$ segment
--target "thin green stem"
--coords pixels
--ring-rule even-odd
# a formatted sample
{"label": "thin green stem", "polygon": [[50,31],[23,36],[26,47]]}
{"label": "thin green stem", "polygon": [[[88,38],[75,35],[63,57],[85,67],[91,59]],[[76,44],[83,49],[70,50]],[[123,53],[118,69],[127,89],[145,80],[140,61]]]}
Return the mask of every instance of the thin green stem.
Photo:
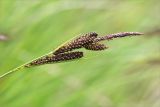
{"label": "thin green stem", "polygon": [[0,79],[10,74],[14,73],[14,72],[24,68],[25,66],[26,65],[22,65],[20,66],[19,66],[7,72],[0,76]]}
{"label": "thin green stem", "polygon": [[15,73],[15,72],[20,70],[24,68],[28,68],[25,66],[27,65],[33,61],[38,60],[38,59],[51,54],[55,51],[60,47],[67,43],[68,42],[75,38],[74,36],[73,38],[72,38],[59,46],[53,51],[50,52],[46,54],[34,59],[30,61],[15,68],[1,75],[0,74],[0,79],[5,77],[13,73]]}
{"label": "thin green stem", "polygon": [[48,53],[39,57],[32,60],[28,62],[17,67],[5,73],[0,76],[0,79],[9,75],[13,73],[22,69],[26,67],[26,65],[32,62],[33,61],[45,56],[48,55],[52,54],[52,52]]}

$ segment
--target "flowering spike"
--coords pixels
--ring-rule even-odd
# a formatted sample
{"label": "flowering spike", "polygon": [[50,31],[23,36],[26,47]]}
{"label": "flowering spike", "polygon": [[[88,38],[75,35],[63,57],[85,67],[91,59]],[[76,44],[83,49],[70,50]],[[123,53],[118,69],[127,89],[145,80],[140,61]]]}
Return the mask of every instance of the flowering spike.
{"label": "flowering spike", "polygon": [[119,38],[128,36],[132,36],[143,35],[143,33],[137,32],[122,32],[120,33],[110,34],[105,36],[99,37],[98,37],[93,41],[96,42],[97,42],[105,40],[112,40],[114,38]]}
{"label": "flowering spike", "polygon": [[97,33],[91,32],[92,33],[88,33],[77,38],[68,43],[63,45],[59,48],[53,52],[47,54],[37,58],[24,64],[9,71],[0,76],[0,79],[4,77],[17,71],[26,67],[31,67],[33,66],[46,64],[50,63],[54,63],[63,62],[76,59],[79,59],[83,57],[83,52],[77,52],[79,51],[73,52],[72,52],[74,49],[83,48],[90,50],[98,51],[103,50],[108,48],[103,44],[99,44],[100,41],[107,40],[112,40],[114,38],[119,38],[129,36],[142,35],[142,33],[136,32],[127,32],[111,34],[106,36],[101,37],[97,37],[98,35]]}
{"label": "flowering spike", "polygon": [[95,43],[91,43],[93,44],[88,44],[83,47],[88,50],[99,51],[107,49],[109,47],[107,47],[103,44]]}
{"label": "flowering spike", "polygon": [[72,51],[72,50],[81,48],[85,45],[91,43],[93,43],[94,39],[98,36],[98,34],[94,32],[89,32],[91,33],[88,33],[77,38],[76,38],[70,42],[57,49],[53,54],[56,55],[60,53],[69,52],[67,51]]}
{"label": "flowering spike", "polygon": [[32,63],[27,64],[26,67],[30,67],[33,66],[46,64],[60,62],[71,60],[78,59],[83,57],[83,52],[76,51],[76,52],[62,53],[61,53],[57,55],[50,55],[43,57],[31,62]]}

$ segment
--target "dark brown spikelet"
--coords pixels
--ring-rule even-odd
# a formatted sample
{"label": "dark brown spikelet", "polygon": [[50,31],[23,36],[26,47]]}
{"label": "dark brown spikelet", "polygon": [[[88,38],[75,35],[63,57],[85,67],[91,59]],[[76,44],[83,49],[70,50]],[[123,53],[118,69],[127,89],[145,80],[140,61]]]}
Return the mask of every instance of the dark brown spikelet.
{"label": "dark brown spikelet", "polygon": [[32,67],[33,66],[46,64],[46,63],[51,56],[46,56],[41,58],[40,58],[31,62],[30,63],[25,65],[25,67]]}
{"label": "dark brown spikelet", "polygon": [[59,62],[71,60],[78,59],[83,57],[83,52],[82,52],[77,51],[75,52],[61,53],[50,58],[47,62],[49,63],[52,62],[50,63]]}
{"label": "dark brown spikelet", "polygon": [[109,47],[107,47],[103,44],[95,43],[91,43],[93,44],[88,44],[83,47],[88,50],[99,51],[107,49]]}
{"label": "dark brown spikelet", "polygon": [[122,32],[120,33],[110,34],[106,36],[98,37],[93,41],[96,42],[97,42],[105,40],[112,40],[114,38],[119,38],[128,36],[132,36],[143,35],[143,33],[137,32]]}
{"label": "dark brown spikelet", "polygon": [[40,65],[52,63],[61,62],[70,60],[79,59],[83,57],[83,52],[81,52],[77,51],[77,52],[61,53],[57,55],[46,56],[38,59],[39,60],[36,60],[26,65],[26,67],[28,67]]}
{"label": "dark brown spikelet", "polygon": [[98,36],[98,34],[94,32],[89,32],[91,33],[88,33],[77,38],[76,38],[70,42],[64,45],[55,51],[53,54],[56,55],[60,53],[69,52],[67,51],[72,51],[72,50],[81,48],[85,45],[91,43],[93,43],[94,39]]}

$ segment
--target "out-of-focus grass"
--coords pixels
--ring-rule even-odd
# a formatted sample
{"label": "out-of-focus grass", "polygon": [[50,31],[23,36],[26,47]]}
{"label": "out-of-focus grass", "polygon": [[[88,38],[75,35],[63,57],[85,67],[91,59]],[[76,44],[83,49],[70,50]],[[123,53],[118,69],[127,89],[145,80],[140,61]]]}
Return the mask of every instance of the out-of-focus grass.
{"label": "out-of-focus grass", "polygon": [[[47,65],[22,70],[4,79],[0,80],[0,107],[60,107],[130,107],[160,107],[160,46],[160,34],[154,35],[145,35],[141,37],[136,37],[119,39],[105,43],[111,47],[107,50],[102,52],[95,52],[85,51],[85,58],[77,61],[66,63]],[[92,31],[96,31],[101,35],[118,32],[127,31],[137,31],[144,32],[151,31],[153,27],[160,27],[159,21],[160,17],[159,13],[160,7],[160,2],[157,0],[127,0],[123,1],[119,0],[92,1],[68,0],[52,1],[32,0],[0,0],[0,33],[7,35],[9,40],[5,42],[0,42],[0,75],[11,69],[32,59],[42,55],[54,49],[62,43],[78,34]]]}

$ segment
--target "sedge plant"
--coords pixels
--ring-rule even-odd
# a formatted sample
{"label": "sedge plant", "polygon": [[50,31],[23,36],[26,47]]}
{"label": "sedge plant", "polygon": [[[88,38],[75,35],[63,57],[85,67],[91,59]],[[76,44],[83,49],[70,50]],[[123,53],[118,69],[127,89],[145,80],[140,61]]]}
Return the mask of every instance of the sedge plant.
{"label": "sedge plant", "polygon": [[84,57],[84,52],[80,51],[77,51],[77,49],[84,48],[87,50],[94,51],[100,51],[108,49],[108,45],[107,47],[106,45],[101,43],[101,41],[109,40],[113,40],[115,38],[120,38],[130,36],[134,36],[141,35],[144,33],[136,32],[124,32],[112,34],[107,35],[103,36],[99,36],[98,34],[94,32],[89,32],[91,33],[84,34],[70,40],[61,45],[53,51],[52,51],[33,60],[19,66],[7,72],[0,76],[0,79],[4,77],[8,76],[8,75],[20,70],[20,69],[33,67],[36,66],[47,64],[58,63],[70,61]]}

